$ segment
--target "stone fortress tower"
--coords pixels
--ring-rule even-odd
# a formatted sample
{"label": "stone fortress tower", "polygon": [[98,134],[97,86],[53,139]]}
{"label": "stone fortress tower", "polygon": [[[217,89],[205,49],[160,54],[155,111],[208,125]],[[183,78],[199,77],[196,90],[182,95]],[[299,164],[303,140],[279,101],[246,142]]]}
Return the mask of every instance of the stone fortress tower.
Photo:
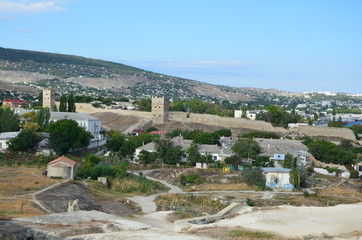
{"label": "stone fortress tower", "polygon": [[168,121],[169,119],[169,106],[168,99],[167,99],[164,97],[159,97],[153,96],[152,99],[152,108],[151,110],[154,124],[155,123],[164,123]]}
{"label": "stone fortress tower", "polygon": [[55,103],[55,91],[56,90],[48,88],[50,89],[43,89],[43,105],[44,109],[45,107],[50,109],[50,111],[52,111],[54,107]]}

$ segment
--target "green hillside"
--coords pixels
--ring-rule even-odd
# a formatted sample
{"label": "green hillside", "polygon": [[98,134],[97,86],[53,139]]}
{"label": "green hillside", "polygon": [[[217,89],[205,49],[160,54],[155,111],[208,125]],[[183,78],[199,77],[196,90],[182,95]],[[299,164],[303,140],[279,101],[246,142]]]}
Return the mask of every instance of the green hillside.
{"label": "green hillside", "polygon": [[58,54],[43,52],[2,48],[0,48],[0,69],[5,70],[17,70],[41,73],[55,75],[61,77],[76,77],[80,76],[89,77],[100,77],[113,78],[112,74],[133,75],[137,75],[152,79],[158,78],[161,74],[158,74],[122,64],[106,61],[76,56],[72,55]]}

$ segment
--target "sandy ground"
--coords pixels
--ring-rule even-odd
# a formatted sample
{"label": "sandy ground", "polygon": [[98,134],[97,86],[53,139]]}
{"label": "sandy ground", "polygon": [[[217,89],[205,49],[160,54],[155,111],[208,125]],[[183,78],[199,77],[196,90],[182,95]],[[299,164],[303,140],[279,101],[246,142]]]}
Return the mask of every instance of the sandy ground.
{"label": "sandy ground", "polygon": [[126,231],[104,234],[93,234],[89,235],[77,236],[73,238],[64,238],[67,240],[80,240],[78,239],[87,240],[142,240],[211,240],[213,239],[203,237],[184,234],[168,232],[166,234],[164,231],[154,230],[145,230],[143,231]]}
{"label": "sandy ground", "polygon": [[97,113],[91,114],[95,117],[99,118],[102,122],[102,126],[109,130],[117,130],[125,133],[129,133],[133,131],[134,129],[138,129],[139,128],[149,121],[148,119],[144,119],[136,116],[131,116],[119,114],[109,112],[99,112],[101,113]]}
{"label": "sandy ground", "polygon": [[362,203],[357,204],[343,205],[339,205],[331,207],[304,207],[282,206],[266,210],[255,211],[243,214],[230,219],[225,219],[213,225],[224,227],[238,227],[236,226],[257,230],[271,232],[288,237],[300,237],[310,235],[319,235],[326,234],[335,236],[362,231]]}

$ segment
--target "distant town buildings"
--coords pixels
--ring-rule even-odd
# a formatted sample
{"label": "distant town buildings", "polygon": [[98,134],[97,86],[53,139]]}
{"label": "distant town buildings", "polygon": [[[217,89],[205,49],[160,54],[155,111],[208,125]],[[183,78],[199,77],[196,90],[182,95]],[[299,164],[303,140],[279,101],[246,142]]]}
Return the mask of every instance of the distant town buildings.
{"label": "distant town buildings", "polygon": [[6,106],[8,106],[13,109],[16,108],[24,107],[28,107],[30,104],[27,102],[19,100],[4,99],[3,101],[3,105]]}

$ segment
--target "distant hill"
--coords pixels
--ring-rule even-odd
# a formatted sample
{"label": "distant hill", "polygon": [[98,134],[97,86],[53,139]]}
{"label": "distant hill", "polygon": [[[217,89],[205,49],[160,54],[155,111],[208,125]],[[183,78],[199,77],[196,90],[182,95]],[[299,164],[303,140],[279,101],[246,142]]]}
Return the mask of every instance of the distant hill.
{"label": "distant hill", "polygon": [[112,96],[124,96],[133,98],[148,97],[152,95],[161,96],[166,96],[178,99],[188,99],[197,98],[205,100],[218,101],[226,100],[233,101],[242,101],[247,102],[254,101],[261,97],[260,93],[267,92],[280,95],[282,91],[245,88],[235,88],[224,86],[217,86],[187,79],[170,76],[152,72],[118,63],[69,55],[32,51],[0,48],[0,89],[10,91],[15,89],[20,91],[32,93],[39,91],[33,87],[53,87],[60,94],[72,91],[76,93],[89,94],[97,94],[97,91],[101,90]]}

